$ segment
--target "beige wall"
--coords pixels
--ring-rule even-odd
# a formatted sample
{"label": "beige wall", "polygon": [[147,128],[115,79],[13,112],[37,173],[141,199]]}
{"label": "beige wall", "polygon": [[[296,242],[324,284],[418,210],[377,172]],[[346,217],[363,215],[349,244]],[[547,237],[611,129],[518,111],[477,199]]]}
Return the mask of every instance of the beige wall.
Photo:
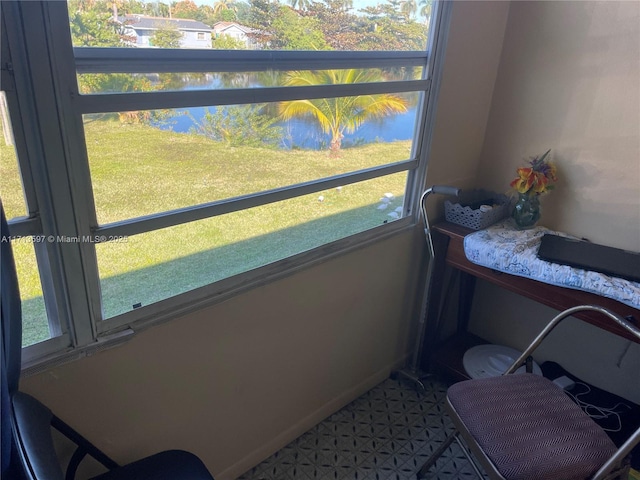
{"label": "beige wall", "polygon": [[512,2],[485,142],[477,175],[479,183],[501,192],[506,191],[516,169],[530,156],[542,153],[550,148],[561,177],[556,189],[543,199],[543,224],[604,244],[640,251],[640,3],[635,1],[572,2],[568,1],[522,2]]}
{"label": "beige wall", "polygon": [[[501,192],[507,190],[516,168],[529,156],[542,153],[550,147],[561,177],[556,189],[543,199],[543,225],[587,238],[595,242],[640,251],[640,2],[599,2],[577,1],[519,2],[511,4],[503,48],[484,145],[477,174],[479,184]],[[640,348],[577,321],[558,333],[559,340],[552,340],[549,348],[543,351],[540,360],[554,359],[586,380],[640,403]],[[479,285],[472,316],[474,331],[494,342],[521,348],[533,336],[542,319],[550,319],[555,312],[491,286]]]}
{"label": "beige wall", "polygon": [[[404,360],[409,344],[414,297],[425,239],[419,227],[413,232],[405,233],[308,269],[287,278],[237,296],[225,302],[140,333],[124,345],[22,380],[22,388],[38,397],[121,463],[162,449],[183,448],[199,454],[219,480],[230,480],[274,452],[323,418],[388,376],[390,370]],[[455,2],[441,96],[439,100],[430,177],[430,183],[471,183],[480,155],[508,8],[505,2]]]}
{"label": "beige wall", "polygon": [[[427,177],[427,185],[445,184],[465,189],[477,185],[476,174],[484,140],[485,133],[500,56],[509,7],[509,3],[504,1],[456,1],[453,6],[453,13],[447,46],[447,58],[444,68]],[[434,200],[429,206],[436,212],[435,204],[442,205]]]}
{"label": "beige wall", "polygon": [[126,344],[22,380],[21,389],[40,398],[54,411],[119,461],[124,463],[163,449],[180,448],[196,452],[220,480],[235,478],[340,407],[387,377],[393,367],[405,358],[416,279],[416,235],[407,233],[337,258],[180,319],[141,332]]}

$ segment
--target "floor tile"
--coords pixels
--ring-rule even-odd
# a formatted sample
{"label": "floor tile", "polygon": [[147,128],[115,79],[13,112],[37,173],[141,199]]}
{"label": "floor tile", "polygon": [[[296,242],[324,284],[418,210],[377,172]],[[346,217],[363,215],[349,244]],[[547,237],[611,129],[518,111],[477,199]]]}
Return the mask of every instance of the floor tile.
{"label": "floor tile", "polygon": [[[451,421],[446,415],[443,404],[446,396],[446,384],[434,380],[426,382],[427,391],[421,395],[408,385],[398,380],[388,379],[361,396],[240,477],[239,480],[416,480],[416,474],[453,428]],[[454,443],[436,463],[429,473],[430,480],[459,480],[476,478],[473,468],[459,447]]]}

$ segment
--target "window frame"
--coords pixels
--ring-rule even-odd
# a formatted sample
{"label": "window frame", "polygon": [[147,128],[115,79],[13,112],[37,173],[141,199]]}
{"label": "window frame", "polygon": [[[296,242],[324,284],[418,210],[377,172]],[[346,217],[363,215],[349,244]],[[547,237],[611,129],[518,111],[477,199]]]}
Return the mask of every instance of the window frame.
{"label": "window frame", "polygon": [[[2,2],[4,39],[9,43],[10,57],[22,60],[3,67],[3,87],[10,85],[8,98],[14,131],[18,130],[16,145],[30,216],[10,220],[11,235],[117,236],[133,235],[292,198],[330,188],[404,171],[408,172],[403,218],[246,272],[107,319],[102,319],[100,288],[95,245],[90,243],[48,243],[40,248],[39,268],[56,307],[50,313],[53,331],[60,335],[23,349],[23,368],[39,369],[53,361],[76,357],[123,340],[136,331],[218,302],[244,291],[414,227],[419,220],[418,200],[424,186],[452,2],[436,2],[426,51],[414,52],[269,51],[265,50],[234,51],[72,47],[66,2]],[[271,190],[106,224],[98,224],[81,115],[91,113],[236,104],[412,91],[420,92],[421,98],[410,159]],[[109,94],[79,94],[76,75],[83,73],[211,72],[211,64],[219,66],[214,71],[304,70],[350,68],[376,68],[407,65],[424,67],[422,79],[368,84],[294,87],[246,88],[235,89]],[[59,210],[73,215],[55,215]],[[32,25],[28,34],[23,25]]]}

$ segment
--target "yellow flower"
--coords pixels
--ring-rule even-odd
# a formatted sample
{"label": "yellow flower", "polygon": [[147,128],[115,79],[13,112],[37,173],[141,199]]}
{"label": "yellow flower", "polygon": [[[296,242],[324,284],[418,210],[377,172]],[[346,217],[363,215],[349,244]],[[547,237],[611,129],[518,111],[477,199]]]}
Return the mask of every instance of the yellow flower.
{"label": "yellow flower", "polygon": [[557,181],[556,170],[556,166],[549,162],[544,161],[550,152],[550,149],[542,155],[537,157],[533,157],[530,162],[531,167],[521,167],[517,169],[518,176],[509,185],[521,194],[534,194],[539,195],[545,193],[553,188],[552,182]]}
{"label": "yellow flower", "polygon": [[510,185],[511,187],[516,189],[520,193],[526,193],[530,190],[533,185],[535,181],[535,176],[532,168],[522,167],[517,169],[519,177],[513,180]]}

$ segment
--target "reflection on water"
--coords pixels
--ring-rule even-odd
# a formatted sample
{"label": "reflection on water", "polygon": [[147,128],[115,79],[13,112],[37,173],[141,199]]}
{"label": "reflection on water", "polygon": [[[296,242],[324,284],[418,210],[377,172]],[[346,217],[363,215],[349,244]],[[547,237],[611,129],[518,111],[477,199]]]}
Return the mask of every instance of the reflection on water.
{"label": "reflection on water", "polygon": [[[409,108],[406,113],[393,115],[380,119],[370,120],[364,123],[353,133],[345,132],[342,141],[342,148],[376,142],[388,142],[412,139],[416,122],[416,103],[418,95],[412,94],[408,96],[409,104],[414,106]],[[202,74],[193,76],[189,75],[173,79],[173,88],[183,90],[219,89],[224,88],[257,88],[281,85],[284,72],[268,72],[246,73]],[[279,146],[285,149],[309,149],[316,150],[328,148],[331,139],[329,134],[323,133],[316,123],[303,119],[293,119],[288,121],[282,121],[274,124],[282,129],[284,135]],[[212,114],[216,112],[216,107],[193,107],[195,108],[175,110],[172,115],[156,125],[160,128],[181,133],[193,132],[202,120],[207,110]],[[397,80],[411,74],[402,68],[400,72],[385,74],[386,80]]]}
{"label": "reflection on water", "polygon": [[[353,133],[345,133],[341,147],[346,148],[350,146],[376,142],[388,142],[402,140],[408,140],[413,138],[414,128],[416,117],[416,108],[411,108],[405,113],[366,122],[357,130]],[[328,148],[331,136],[322,132],[316,124],[298,118],[284,122],[278,122],[277,125],[283,128],[284,136],[281,147],[287,149],[299,148],[316,150]],[[175,114],[163,121],[159,128],[170,130],[181,133],[189,133],[195,126],[194,119],[199,122],[205,114],[206,108],[212,113],[216,111],[216,107],[198,107],[196,108],[176,110]]]}

